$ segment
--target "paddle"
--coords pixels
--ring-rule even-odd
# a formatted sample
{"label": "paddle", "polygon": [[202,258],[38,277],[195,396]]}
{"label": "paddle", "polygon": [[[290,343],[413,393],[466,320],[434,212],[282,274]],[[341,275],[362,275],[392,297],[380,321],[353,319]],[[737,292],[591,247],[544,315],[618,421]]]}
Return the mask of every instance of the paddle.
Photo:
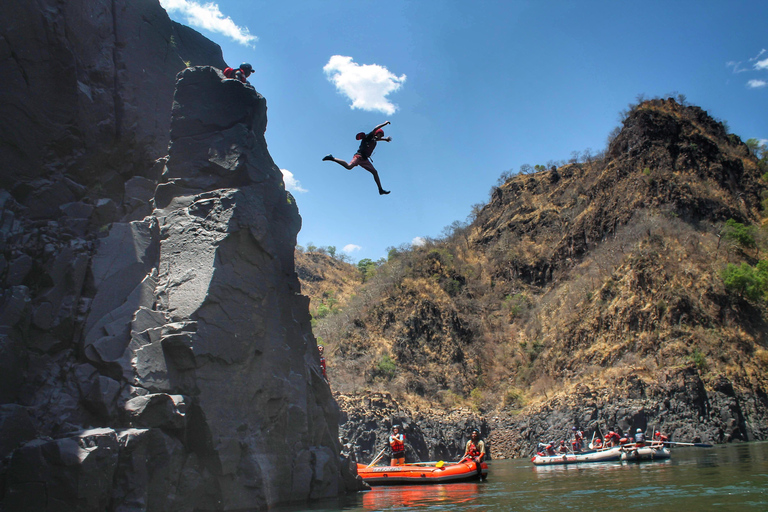
{"label": "paddle", "polygon": [[385,448],[381,450],[373,460],[367,467],[370,467],[374,465],[381,457],[387,448],[385,446]]}
{"label": "paddle", "polygon": [[704,443],[696,443],[678,442],[674,442],[664,441],[663,444],[671,445],[684,446],[689,446],[707,448],[712,448],[713,446],[712,444]]}

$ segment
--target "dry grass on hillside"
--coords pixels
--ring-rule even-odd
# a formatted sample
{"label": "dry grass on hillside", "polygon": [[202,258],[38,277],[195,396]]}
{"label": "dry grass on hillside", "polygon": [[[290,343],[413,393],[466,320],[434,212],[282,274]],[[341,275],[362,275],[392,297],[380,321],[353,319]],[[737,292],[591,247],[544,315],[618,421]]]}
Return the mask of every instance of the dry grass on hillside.
{"label": "dry grass on hillside", "polygon": [[726,219],[759,225],[761,195],[765,189],[755,161],[741,143],[699,109],[659,101],[643,104],[631,113],[605,159],[512,178],[497,189],[471,225],[458,226],[443,239],[397,251],[339,312],[317,322],[315,333],[325,339],[333,388],[348,394],[368,389],[386,391],[409,400],[433,400],[448,408],[463,404],[482,410],[516,411],[581,385],[609,387],[628,377],[650,380],[669,367],[695,366],[705,380],[725,376],[738,386],[767,390],[768,358],[764,305],[751,303],[726,291],[720,272],[728,262],[752,261],[753,256],[719,238]]}

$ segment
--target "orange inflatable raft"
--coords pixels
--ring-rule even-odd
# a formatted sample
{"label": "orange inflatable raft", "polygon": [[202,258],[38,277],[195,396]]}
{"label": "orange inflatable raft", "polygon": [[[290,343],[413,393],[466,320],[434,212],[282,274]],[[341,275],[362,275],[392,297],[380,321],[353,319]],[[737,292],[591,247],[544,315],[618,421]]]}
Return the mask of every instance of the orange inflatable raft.
{"label": "orange inflatable raft", "polygon": [[484,462],[480,463],[479,472],[477,465],[474,461],[464,461],[457,463],[420,463],[397,466],[375,466],[371,467],[361,464],[357,465],[358,473],[368,485],[401,485],[414,484],[418,485],[447,483],[483,479],[487,478],[488,472],[488,465]]}

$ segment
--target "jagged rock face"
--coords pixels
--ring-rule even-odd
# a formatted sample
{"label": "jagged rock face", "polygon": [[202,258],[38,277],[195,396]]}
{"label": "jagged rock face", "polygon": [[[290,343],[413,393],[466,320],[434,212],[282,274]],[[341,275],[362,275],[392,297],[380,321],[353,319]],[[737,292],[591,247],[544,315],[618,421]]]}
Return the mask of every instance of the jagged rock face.
{"label": "jagged rock face", "polygon": [[333,496],[338,492],[337,417],[328,386],[323,381],[310,328],[307,299],[302,296],[293,265],[293,249],[301,221],[294,202],[282,185],[282,175],[269,156],[263,136],[266,125],[265,99],[237,81],[226,80],[213,68],[188,69],[179,76],[174,105],[170,154],[155,201],[161,239],[157,281],[157,307],[168,319],[160,339],[136,350],[138,361],[145,350],[163,354],[167,368],[144,375],[138,365],[136,385],[154,392],[179,392],[196,411],[188,428],[200,434],[199,444],[189,447],[208,460],[222,490],[220,498],[225,507],[234,509],[312,497]]}
{"label": "jagged rock face", "polygon": [[217,510],[258,508],[281,502],[334,495],[341,490],[340,473],[356,481],[338,458],[337,409],[320,372],[305,299],[301,296],[293,264],[293,249],[301,218],[266,148],[266,101],[251,88],[225,79],[214,68],[193,68],[181,75],[175,100],[175,75],[189,64],[224,66],[220,48],[190,29],[171,22],[156,0],[67,1],[35,0],[0,4],[0,74],[5,92],[0,101],[0,157],[4,167],[0,176],[0,280],[0,508],[6,511],[38,509],[101,510]]}
{"label": "jagged rock face", "polygon": [[115,196],[122,195],[124,181],[134,174],[150,171],[150,162],[166,154],[170,120],[169,111],[174,88],[174,76],[188,64],[224,66],[220,49],[197,33],[171,21],[156,0],[97,0],[91,1],[13,0],[0,5],[0,71],[4,92],[0,102],[0,160],[8,171],[2,173],[0,185],[20,196],[29,194],[41,196],[32,215],[49,220],[61,205],[77,199],[80,191],[61,185],[49,192],[50,182],[61,182],[65,176],[89,189],[98,183],[103,191]]}

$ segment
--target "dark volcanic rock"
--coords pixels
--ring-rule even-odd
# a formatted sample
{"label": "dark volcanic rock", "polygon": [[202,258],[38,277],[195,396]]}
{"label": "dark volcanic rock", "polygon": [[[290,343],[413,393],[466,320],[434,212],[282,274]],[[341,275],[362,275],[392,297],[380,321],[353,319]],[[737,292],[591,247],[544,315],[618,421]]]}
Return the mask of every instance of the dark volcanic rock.
{"label": "dark volcanic rock", "polygon": [[222,510],[263,508],[277,503],[332,496],[358,485],[350,461],[339,459],[338,410],[321,375],[308,312],[293,266],[293,250],[302,220],[265,145],[266,101],[251,87],[226,79],[212,67],[189,68],[176,79],[176,74],[189,66],[224,66],[220,48],[189,28],[171,22],[156,0],[22,1],[0,3],[0,75],[4,93],[0,99],[0,285],[0,509],[5,510]]}

